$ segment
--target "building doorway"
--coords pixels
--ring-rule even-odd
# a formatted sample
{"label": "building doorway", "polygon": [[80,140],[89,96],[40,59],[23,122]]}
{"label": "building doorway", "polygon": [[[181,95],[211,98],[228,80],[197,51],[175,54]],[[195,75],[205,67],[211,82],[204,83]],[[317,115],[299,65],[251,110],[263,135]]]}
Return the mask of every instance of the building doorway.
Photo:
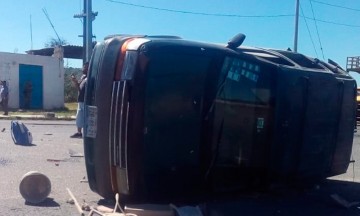
{"label": "building doorway", "polygon": [[19,107],[22,109],[42,109],[43,107],[43,66],[34,65],[20,64],[19,67]]}

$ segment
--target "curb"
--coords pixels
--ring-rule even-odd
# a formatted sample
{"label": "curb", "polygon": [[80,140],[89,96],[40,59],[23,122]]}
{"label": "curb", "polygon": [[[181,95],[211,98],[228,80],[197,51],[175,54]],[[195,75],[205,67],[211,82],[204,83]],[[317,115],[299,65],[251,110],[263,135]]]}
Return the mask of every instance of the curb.
{"label": "curb", "polygon": [[61,116],[47,117],[43,115],[10,115],[8,116],[0,115],[0,119],[3,120],[64,120],[71,121],[76,119],[75,116]]}

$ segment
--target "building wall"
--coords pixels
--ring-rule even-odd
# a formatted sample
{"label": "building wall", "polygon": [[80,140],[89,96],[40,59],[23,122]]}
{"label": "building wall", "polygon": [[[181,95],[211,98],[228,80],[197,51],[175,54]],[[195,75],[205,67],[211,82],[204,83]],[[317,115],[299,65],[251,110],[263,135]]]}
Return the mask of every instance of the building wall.
{"label": "building wall", "polygon": [[0,80],[6,80],[8,84],[9,88],[9,108],[20,108],[19,100],[19,96],[20,92],[19,87],[19,64],[23,64],[32,65],[42,66],[43,70],[43,109],[49,109],[60,108],[64,107],[64,71],[63,60],[53,57],[44,56],[40,56],[25,54],[16,54],[10,53],[0,52]]}

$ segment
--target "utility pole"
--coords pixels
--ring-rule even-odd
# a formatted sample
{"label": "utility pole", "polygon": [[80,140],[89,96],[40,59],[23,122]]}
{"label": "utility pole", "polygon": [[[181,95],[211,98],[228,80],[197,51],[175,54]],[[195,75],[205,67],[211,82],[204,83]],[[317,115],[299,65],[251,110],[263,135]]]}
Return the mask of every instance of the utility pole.
{"label": "utility pole", "polygon": [[90,60],[92,52],[93,47],[92,40],[93,36],[92,31],[92,23],[95,19],[95,18],[98,14],[98,12],[92,12],[92,0],[84,0],[84,9],[83,14],[74,15],[74,18],[83,18],[83,36],[82,34],[83,40],[83,63],[87,62]]}
{"label": "utility pole", "polygon": [[295,28],[294,43],[294,52],[297,52],[298,36],[298,28],[299,12],[299,0],[296,0],[296,6],[295,11],[296,9],[295,18]]}

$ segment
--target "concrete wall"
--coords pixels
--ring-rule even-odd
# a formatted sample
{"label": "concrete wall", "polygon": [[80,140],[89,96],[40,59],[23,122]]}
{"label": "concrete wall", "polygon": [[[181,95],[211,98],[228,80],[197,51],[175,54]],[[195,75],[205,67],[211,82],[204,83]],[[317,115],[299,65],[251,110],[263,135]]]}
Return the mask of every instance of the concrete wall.
{"label": "concrete wall", "polygon": [[16,54],[10,53],[0,52],[0,80],[6,80],[8,84],[9,88],[9,108],[20,108],[19,101],[19,64],[35,65],[43,67],[43,109],[51,109],[64,107],[64,69],[63,60],[54,57],[42,56],[38,56],[26,54]]}

